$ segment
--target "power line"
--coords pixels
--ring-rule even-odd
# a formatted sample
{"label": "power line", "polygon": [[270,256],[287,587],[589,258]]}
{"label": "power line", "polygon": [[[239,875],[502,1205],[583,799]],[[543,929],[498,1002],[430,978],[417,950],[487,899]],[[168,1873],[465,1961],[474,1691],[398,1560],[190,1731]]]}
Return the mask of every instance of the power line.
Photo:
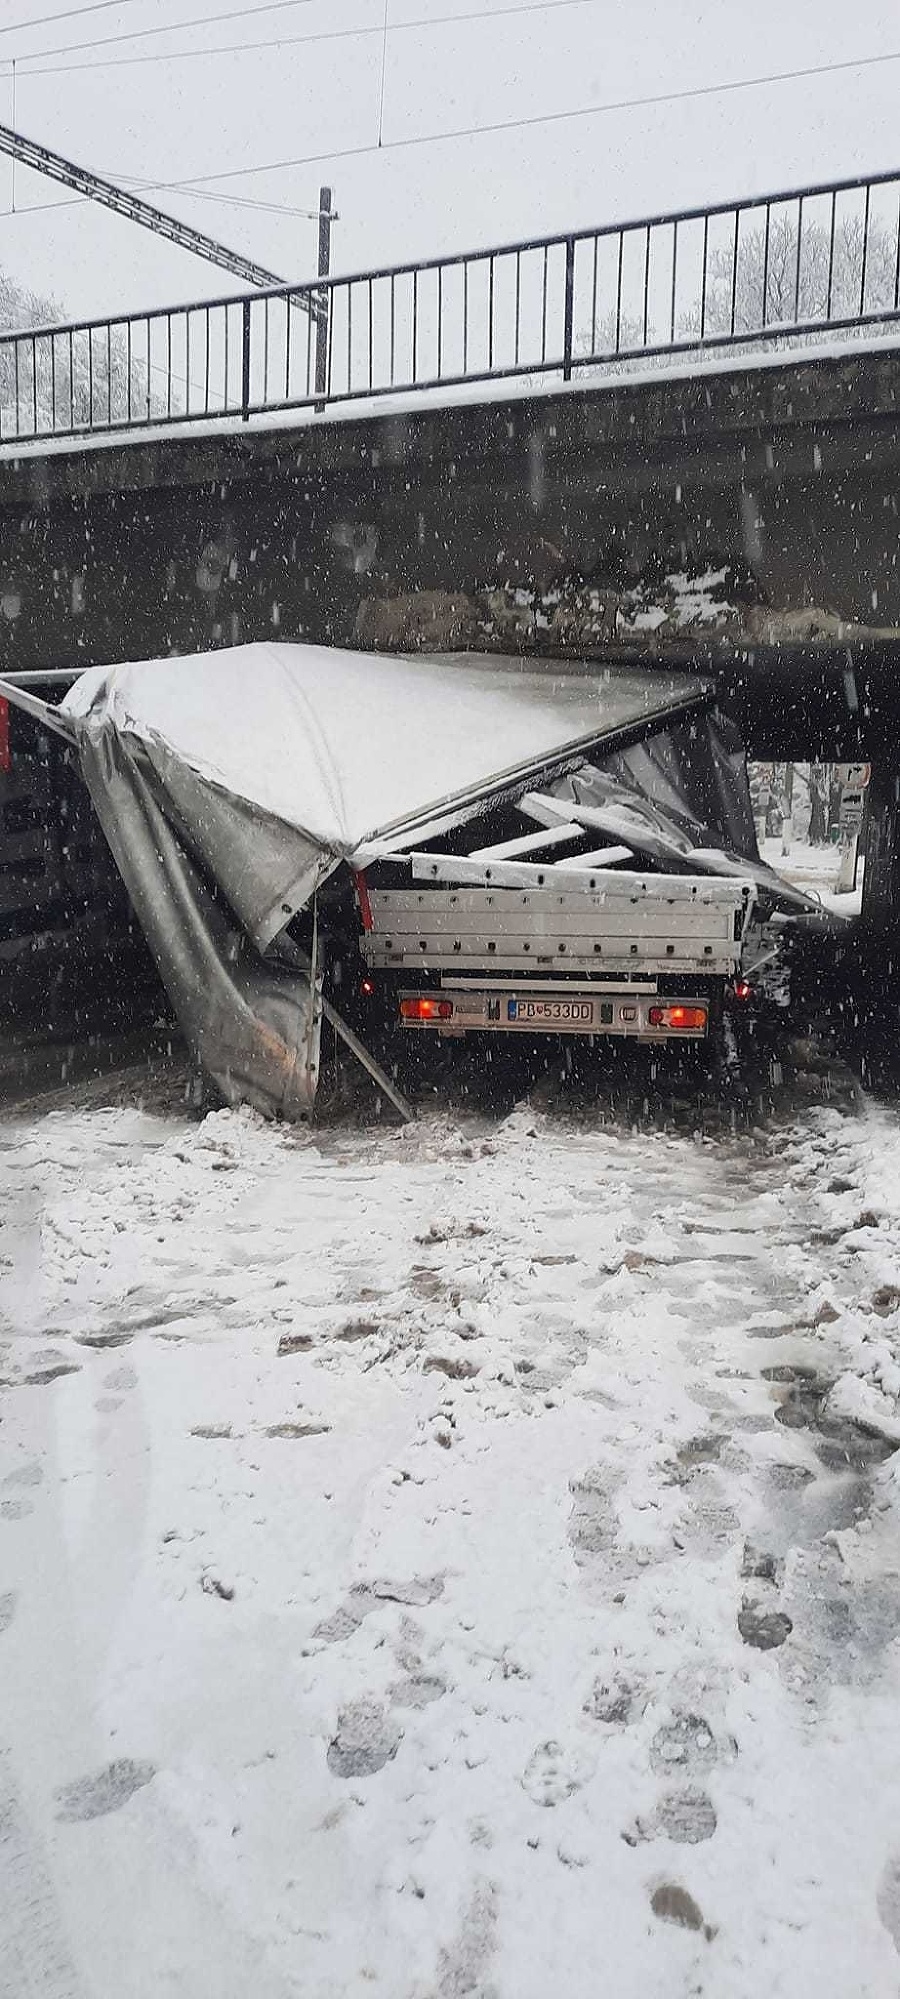
{"label": "power line", "polygon": [[[211,189],[201,190],[192,188],[187,184],[172,184],[172,191],[191,196],[196,199],[204,199],[232,206],[281,215],[292,218],[319,222],[321,213],[320,209],[314,210],[237,195],[220,193]],[[137,182],[136,186],[149,188],[151,183]],[[341,219],[333,211],[332,220]]]}
{"label": "power line", "polygon": [[43,25],[48,25],[57,21],[109,10],[114,7],[121,7],[128,4],[135,4],[135,0],[90,0],[90,4],[67,8],[56,13],[34,18],[18,23],[0,25],[0,33],[10,33]]}
{"label": "power line", "polygon": [[[321,212],[234,194],[227,194],[209,189],[196,189],[177,183],[169,183],[169,191],[197,200],[212,201],[226,206],[270,213],[288,218],[318,221]],[[45,202],[38,202],[1,213],[3,221],[55,211],[72,206],[81,206],[88,197],[80,195]],[[154,183],[134,180],[134,188],[151,191]],[[122,177],[124,184],[132,177]],[[334,214],[333,220],[340,219]]]}
{"label": "power line", "polygon": [[[39,55],[15,57],[19,73],[33,77],[98,70],[112,67],[148,64],[171,64],[221,55],[354,39],[380,38],[416,31],[431,30],[445,24],[470,23],[481,26],[512,15],[548,14],[558,10],[598,5],[598,0],[518,0],[517,4],[502,7],[487,15],[464,12],[392,24],[346,29],[316,31],[309,35],[276,37],[258,41],[178,51],[114,57],[22,70],[23,62],[43,60]],[[11,58],[0,58],[10,64]]]}
{"label": "power line", "polygon": [[[193,176],[177,185],[186,189],[262,173],[288,171],[298,167],[370,155],[382,151],[409,149],[424,145],[447,143],[465,138],[487,136],[563,122],[600,117],[624,111],[700,99],[799,80],[900,62],[900,51],[867,58],[858,58],[755,76],[718,84],[701,85],[596,105],[432,133],[383,141],[380,147],[375,143],[323,151],[316,154]],[[145,184],[155,191],[168,188],[172,183],[160,180]]]}
{"label": "power line", "polygon": [[[383,141],[380,148],[376,143],[329,150],[312,155],[193,176],[187,181],[146,180],[136,183],[149,192],[171,191],[199,199],[211,184],[262,173],[277,172],[343,159],[364,157],[380,151],[399,150],[510,131],[533,129],[544,125],[614,114],[622,111],[708,98],[778,84],[865,69],[900,61],[900,51],[759,75],[717,84],[690,86],[682,90],[658,93],[565,111],[538,114],[525,118]],[[37,204],[27,213],[75,204],[67,202]],[[249,205],[249,197],[221,196],[239,206]],[[273,212],[291,214],[290,210],[273,203]],[[560,0],[544,0],[544,5],[560,4]]]}
{"label": "power line", "polygon": [[263,4],[250,7],[240,7],[210,15],[192,18],[188,20],[131,31],[122,31],[113,35],[95,38],[74,44],[61,45],[47,50],[27,52],[16,60],[22,61],[38,61],[44,56],[49,57],[165,35],[181,33],[193,28],[211,25],[234,19],[244,20],[265,12],[279,12],[295,7],[313,4],[315,0],[263,0]]}

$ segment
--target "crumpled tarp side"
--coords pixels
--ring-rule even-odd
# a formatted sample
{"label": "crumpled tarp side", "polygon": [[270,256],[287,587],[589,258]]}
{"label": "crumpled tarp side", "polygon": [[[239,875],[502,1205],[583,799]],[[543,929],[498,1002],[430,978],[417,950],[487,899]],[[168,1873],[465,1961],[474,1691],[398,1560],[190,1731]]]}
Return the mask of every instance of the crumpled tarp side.
{"label": "crumpled tarp side", "polygon": [[333,847],[317,842],[304,832],[202,777],[155,736],[139,743],[127,733],[119,738],[141,765],[164,812],[177,827],[185,845],[217,885],[249,938],[262,953],[298,910],[307,907],[321,881],[331,873],[342,856]]}
{"label": "crumpled tarp side", "polygon": [[730,720],[714,711],[701,717],[674,724],[601,761],[605,774],[640,792],[649,808],[655,807],[683,832],[687,846],[724,846],[740,856],[760,860],[746,768],[746,754],[738,730]]}
{"label": "crumpled tarp side", "polygon": [[322,1012],[321,981],[310,964],[308,971],[267,964],[244,936],[223,899],[194,862],[173,823],[158,803],[154,776],[111,725],[87,723],[78,731],[82,772],[117,865],[189,1046],[227,1103],[247,1102],[266,1114],[297,1121],[311,1114],[317,1087]]}
{"label": "crumpled tarp side", "polygon": [[686,867],[708,873],[749,876],[771,907],[790,910],[816,910],[818,903],[763,862],[759,854],[743,745],[736,726],[714,710],[652,731],[624,749],[587,760],[552,786],[556,797],[592,807],[608,836],[671,868]]}

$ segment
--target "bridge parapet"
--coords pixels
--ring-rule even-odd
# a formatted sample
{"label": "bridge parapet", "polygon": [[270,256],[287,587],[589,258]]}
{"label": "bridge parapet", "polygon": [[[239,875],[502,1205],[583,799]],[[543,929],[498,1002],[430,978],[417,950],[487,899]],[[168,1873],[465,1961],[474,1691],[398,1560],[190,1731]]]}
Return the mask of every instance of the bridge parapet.
{"label": "bridge parapet", "polygon": [[443,398],[470,388],[523,382],[535,389],[718,356],[801,350],[827,339],[846,342],[895,329],[900,316],[900,172],[808,187],[434,259],[131,315],[19,331],[0,337],[0,445],[180,425],[240,422],[285,411],[300,413],[409,395]]}

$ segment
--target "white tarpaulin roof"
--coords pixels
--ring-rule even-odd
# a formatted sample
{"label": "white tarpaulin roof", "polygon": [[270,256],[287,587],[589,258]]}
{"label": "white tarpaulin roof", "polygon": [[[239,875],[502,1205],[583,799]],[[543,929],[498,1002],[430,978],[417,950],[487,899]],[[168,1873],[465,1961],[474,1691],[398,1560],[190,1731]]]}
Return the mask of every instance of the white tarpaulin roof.
{"label": "white tarpaulin roof", "polygon": [[161,748],[169,774],[173,757],[206,784],[295,829],[332,858],[350,857],[363,843],[445,806],[499,791],[523,774],[575,748],[624,732],[706,696],[710,687],[695,676],[626,668],[585,667],[487,656],[387,657],[298,644],[258,643],[192,657],[142,662],[86,671],[66,698],[62,712],[137,740],[156,766]]}
{"label": "white tarpaulin roof", "polygon": [[[410,659],[359,654],[296,644],[266,644],[87,670],[57,710],[10,687],[8,696],[72,739],[99,818],[188,1041],[227,1101],[247,1101],[290,1118],[308,1114],[315,1100],[323,1012],[374,1074],[373,1062],[323,993],[316,926],[308,954],[283,934],[326,877],[368,843],[422,828],[441,814],[464,819],[495,798],[570,767],[590,747],[633,741],[643,728],[710,703],[712,687],[695,677],[627,668],[580,667],[467,655]],[[406,1109],[381,1071],[379,1087]]]}

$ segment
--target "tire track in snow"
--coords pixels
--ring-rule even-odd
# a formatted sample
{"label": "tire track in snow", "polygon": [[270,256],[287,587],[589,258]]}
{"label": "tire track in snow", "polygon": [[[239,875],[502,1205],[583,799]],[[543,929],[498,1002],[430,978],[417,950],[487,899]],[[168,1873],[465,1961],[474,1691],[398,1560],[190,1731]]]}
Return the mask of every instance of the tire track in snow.
{"label": "tire track in snow", "polygon": [[10,1752],[0,1749],[0,1999],[82,1999],[84,1990],[69,1953],[54,1887],[38,1839],[30,1826],[15,1785]]}

